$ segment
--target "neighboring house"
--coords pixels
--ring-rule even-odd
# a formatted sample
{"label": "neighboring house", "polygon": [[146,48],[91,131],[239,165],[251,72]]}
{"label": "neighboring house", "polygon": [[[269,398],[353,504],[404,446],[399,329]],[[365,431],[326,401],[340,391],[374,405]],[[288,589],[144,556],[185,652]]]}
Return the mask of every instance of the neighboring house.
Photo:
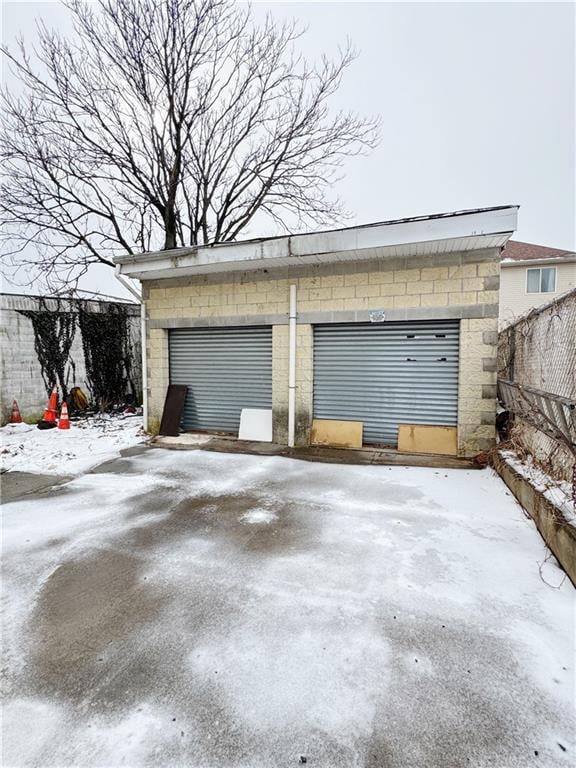
{"label": "neighboring house", "polygon": [[[468,456],[495,444],[496,356],[499,292],[500,252],[517,226],[517,207],[505,206],[398,220],[324,232],[204,246],[118,257],[120,274],[141,280],[147,315],[148,361],[148,426],[158,426],[168,383],[188,385],[182,428],[237,433],[242,407],[273,409],[274,441],[290,445],[290,359],[295,360],[295,444],[309,445],[312,418],[355,420],[364,422],[364,443],[396,445],[399,423],[457,425],[459,454]],[[289,322],[291,287],[295,287],[296,334],[291,335]],[[295,344],[295,358],[291,357],[291,337]]]}
{"label": "neighboring house", "polygon": [[47,394],[53,384],[58,386],[60,396],[66,397],[73,386],[81,386],[90,398],[102,402],[108,398],[113,401],[131,391],[139,400],[141,389],[140,308],[132,303],[43,297],[12,294],[0,294],[0,417],[3,423],[10,418],[12,402],[16,398],[24,418],[40,418],[47,403]]}
{"label": "neighboring house", "polygon": [[500,318],[499,323],[501,328],[507,326],[532,309],[547,303],[576,286],[576,252],[510,240],[502,252],[500,296]]}

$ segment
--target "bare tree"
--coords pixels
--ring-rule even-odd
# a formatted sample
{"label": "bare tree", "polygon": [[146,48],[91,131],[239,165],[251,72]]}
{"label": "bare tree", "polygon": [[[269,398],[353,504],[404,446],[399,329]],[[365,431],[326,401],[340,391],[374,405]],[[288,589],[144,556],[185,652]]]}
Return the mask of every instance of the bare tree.
{"label": "bare tree", "polygon": [[4,90],[1,135],[3,170],[0,207],[5,256],[18,266],[22,255],[51,281],[69,281],[86,272],[91,263],[111,265],[114,254],[234,240],[260,212],[283,228],[333,223],[346,214],[333,191],[343,159],[371,148],[377,143],[378,121],[345,112],[330,113],[329,102],[355,55],[348,44],[333,62],[324,57],[313,67],[294,50],[301,32],[293,22],[278,24],[270,17],[256,25],[249,9],[241,9],[231,0],[99,0],[95,5],[81,0],[66,0],[76,31],[71,41],[41,25],[39,43],[32,58],[21,39],[16,52],[3,49],[22,88],[21,96]]}

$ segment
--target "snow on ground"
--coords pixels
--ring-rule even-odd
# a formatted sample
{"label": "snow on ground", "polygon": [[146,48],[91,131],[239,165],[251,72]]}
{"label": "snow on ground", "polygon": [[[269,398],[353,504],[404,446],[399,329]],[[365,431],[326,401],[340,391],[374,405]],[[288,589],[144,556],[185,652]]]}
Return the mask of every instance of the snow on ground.
{"label": "snow on ground", "polygon": [[277,515],[269,510],[263,509],[254,509],[241,516],[240,521],[252,524],[261,524],[270,523],[277,519]]}
{"label": "snow on ground", "polygon": [[572,488],[569,482],[556,480],[551,477],[529,457],[524,461],[512,450],[501,450],[500,455],[512,468],[529,481],[529,483],[562,512],[566,521],[576,528],[576,512],[572,498]]}
{"label": "snow on ground", "polygon": [[17,471],[35,473],[63,475],[75,475],[87,471],[99,463],[118,456],[122,450],[142,442],[146,437],[142,430],[142,418],[137,416],[116,416],[100,415],[72,422],[69,431],[56,428],[41,431],[36,426],[23,423],[6,425],[0,429],[0,468],[4,471]]}
{"label": "snow on ground", "polygon": [[489,768],[572,767],[574,755],[574,589],[548,554],[540,536],[494,471],[331,465],[281,458],[150,448],[140,455],[123,458],[54,490],[4,506],[6,697],[3,714],[4,764],[13,767],[190,766],[197,768],[278,768],[298,765],[301,754],[313,768]]}

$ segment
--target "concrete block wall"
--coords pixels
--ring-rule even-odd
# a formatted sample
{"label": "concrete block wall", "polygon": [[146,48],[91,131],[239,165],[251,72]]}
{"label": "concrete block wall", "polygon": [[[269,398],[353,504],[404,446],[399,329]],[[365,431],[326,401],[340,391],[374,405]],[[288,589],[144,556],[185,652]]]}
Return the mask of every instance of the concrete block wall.
{"label": "concrete block wall", "polygon": [[273,326],[273,396],[275,440],[284,444],[287,438],[289,285],[297,285],[298,304],[296,437],[299,444],[307,444],[312,413],[312,379],[313,325],[317,323],[369,321],[371,311],[385,310],[387,320],[459,319],[461,327],[459,422],[459,450],[462,455],[471,455],[492,445],[495,439],[496,361],[500,260],[499,248],[486,250],[421,257],[417,256],[286,268],[270,271],[263,270],[150,281],[143,283],[148,318],[150,403],[150,421],[160,418],[167,380],[168,341],[166,334],[160,344],[158,333],[179,327],[269,324]]}
{"label": "concrete block wall", "polygon": [[[396,259],[386,268],[387,262],[361,262],[355,267],[344,263],[301,268],[288,275],[288,270],[279,270],[277,274],[262,271],[200,276],[193,278],[149,281],[144,284],[149,320],[160,320],[186,318],[235,318],[241,316],[284,314],[288,312],[289,285],[295,283],[298,288],[298,313],[352,311],[375,309],[400,310],[417,308],[424,310],[440,309],[439,312],[421,312],[422,318],[443,316],[442,308],[487,304],[497,307],[499,263],[472,263],[394,270],[393,265],[407,261]],[[457,261],[472,254],[462,254]],[[435,257],[428,257],[427,262],[433,261]]]}
{"label": "concrete block wall", "polygon": [[[0,417],[2,425],[10,419],[12,400],[17,399],[23,417],[33,418],[42,414],[47,402],[47,394],[36,352],[34,334],[31,320],[19,313],[16,309],[33,309],[28,299],[22,300],[19,296],[17,300],[2,300],[0,323]],[[77,361],[76,372],[81,376],[85,374],[82,350],[75,338],[71,351],[71,358]],[[71,366],[67,367],[67,375],[72,375]]]}
{"label": "concrete block wall", "polygon": [[147,336],[147,357],[149,389],[148,412],[148,431],[155,434],[159,429],[163,406],[169,381],[169,361],[168,330],[161,329],[150,329]]}
{"label": "concrete block wall", "polygon": [[[296,377],[296,401],[295,442],[297,446],[307,446],[309,441],[309,431],[312,418],[313,388],[313,326],[309,324],[297,324],[296,345],[297,354]],[[288,325],[274,325],[273,330],[273,371],[272,392],[274,441],[280,444],[288,444],[288,394],[289,338]]]}
{"label": "concrete block wall", "polygon": [[479,451],[488,450],[494,446],[496,434],[495,427],[496,382],[497,374],[496,358],[497,344],[497,321],[493,318],[477,319],[473,318],[460,320],[460,352],[458,419],[458,428],[459,450],[465,455],[472,455]]}
{"label": "concrete block wall", "polygon": [[[7,294],[0,294],[0,414],[1,424],[9,420],[13,398],[17,400],[23,417],[32,419],[41,416],[47,402],[47,393],[35,347],[35,338],[31,319],[19,313],[23,311],[38,311],[43,306],[37,297]],[[69,360],[65,373],[68,387],[80,386],[88,393],[86,382],[86,372],[81,334],[77,329],[71,348]],[[136,386],[141,387],[140,374],[141,364],[140,341],[140,322],[139,307],[135,306],[128,309],[131,314],[131,332],[134,348],[133,368],[136,375]],[[106,303],[91,302],[92,311],[105,311]],[[45,305],[49,310],[56,310],[58,306],[56,300],[44,299]],[[74,301],[67,301],[65,306],[67,311],[74,311]]]}

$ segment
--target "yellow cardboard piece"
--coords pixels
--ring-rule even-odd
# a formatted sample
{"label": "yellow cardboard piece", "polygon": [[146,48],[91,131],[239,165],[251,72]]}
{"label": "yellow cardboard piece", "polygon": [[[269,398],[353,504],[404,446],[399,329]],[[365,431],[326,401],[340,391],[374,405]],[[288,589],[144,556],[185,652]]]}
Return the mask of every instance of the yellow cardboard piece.
{"label": "yellow cardboard piece", "polygon": [[361,448],[363,436],[363,422],[338,420],[325,420],[316,419],[312,420],[311,439],[312,445],[319,445],[343,448]]}
{"label": "yellow cardboard piece", "polygon": [[398,451],[404,452],[447,455],[458,456],[457,433],[457,427],[433,425],[400,424],[398,432]]}

